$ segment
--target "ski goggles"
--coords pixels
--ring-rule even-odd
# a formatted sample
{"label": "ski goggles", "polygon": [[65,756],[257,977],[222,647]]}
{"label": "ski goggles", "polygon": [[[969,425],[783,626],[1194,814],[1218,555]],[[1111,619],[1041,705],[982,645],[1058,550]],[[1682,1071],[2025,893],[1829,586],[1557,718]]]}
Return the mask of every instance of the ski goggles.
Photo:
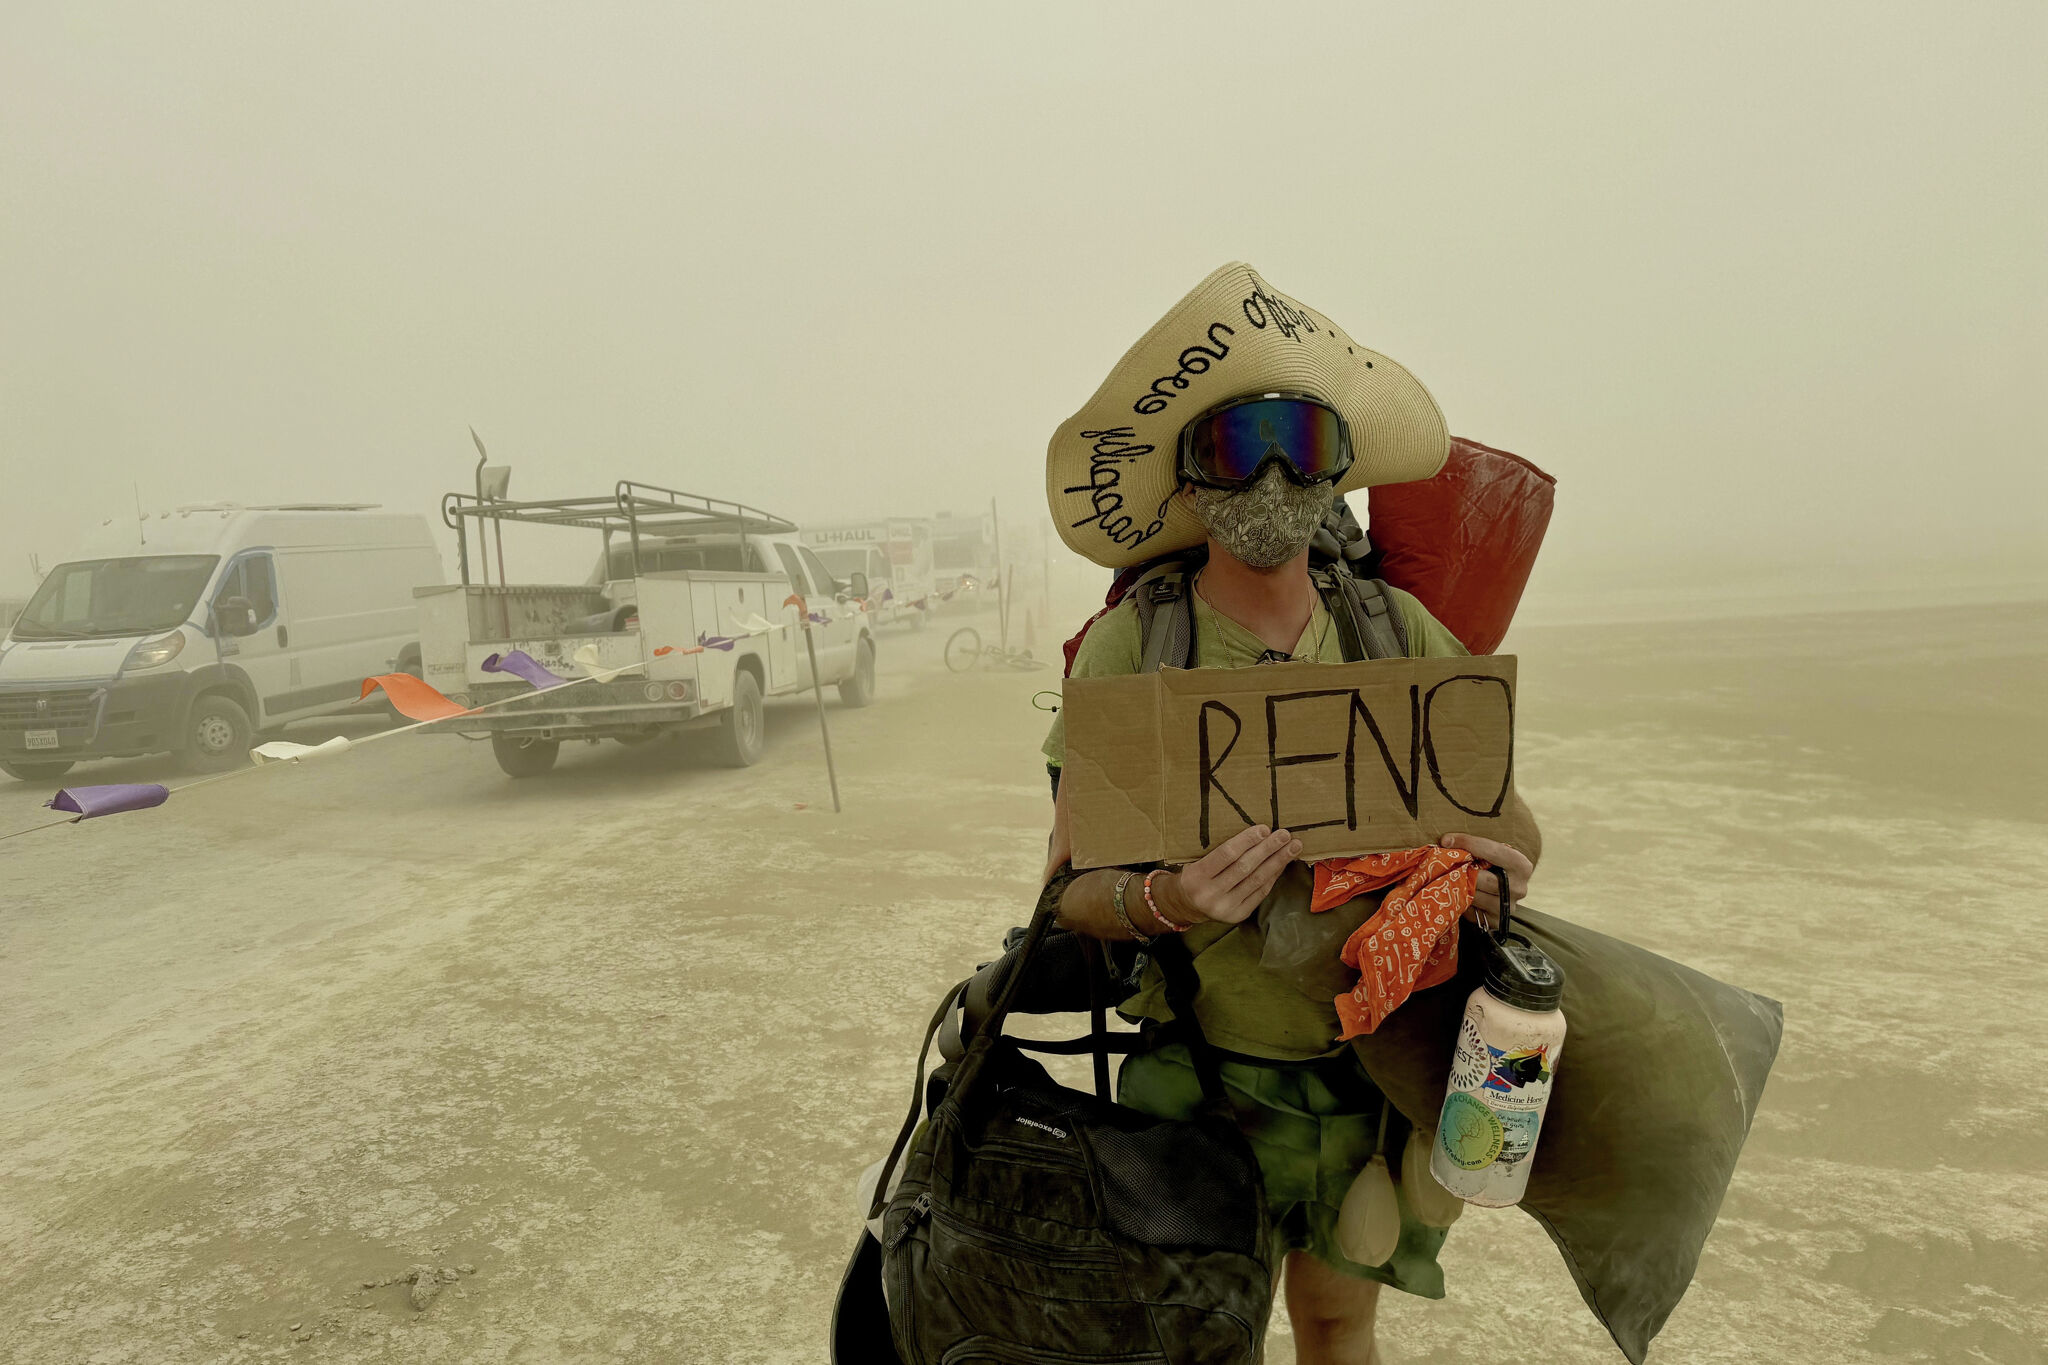
{"label": "ski goggles", "polygon": [[1234,399],[1191,420],[1180,432],[1178,466],[1182,481],[1204,487],[1233,491],[1256,480],[1270,461],[1277,460],[1286,476],[1301,487],[1337,481],[1351,468],[1354,456],[1347,425],[1341,415],[1321,401],[1300,393],[1270,393]]}

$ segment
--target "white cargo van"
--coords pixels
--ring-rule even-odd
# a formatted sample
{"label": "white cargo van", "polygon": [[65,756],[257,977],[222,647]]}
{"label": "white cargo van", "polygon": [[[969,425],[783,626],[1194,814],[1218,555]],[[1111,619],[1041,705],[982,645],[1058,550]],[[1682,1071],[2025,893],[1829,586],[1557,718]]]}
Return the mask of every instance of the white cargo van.
{"label": "white cargo van", "polygon": [[420,670],[414,588],[442,579],[441,562],[425,517],[380,512],[369,504],[280,506],[204,505],[106,528],[81,558],[52,568],[0,643],[0,769],[19,780],[55,780],[81,759],[177,752],[195,770],[216,770],[244,762],[256,732],[357,704],[362,679],[378,673]]}

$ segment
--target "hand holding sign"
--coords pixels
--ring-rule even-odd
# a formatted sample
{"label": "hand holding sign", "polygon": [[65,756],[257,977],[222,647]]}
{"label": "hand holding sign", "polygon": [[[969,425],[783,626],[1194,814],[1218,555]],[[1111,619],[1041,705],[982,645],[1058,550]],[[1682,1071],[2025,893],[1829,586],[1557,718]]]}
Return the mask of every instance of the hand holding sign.
{"label": "hand holding sign", "polygon": [[1257,909],[1291,861],[1299,855],[1303,845],[1286,830],[1269,830],[1263,825],[1247,828],[1178,872],[1168,874],[1155,882],[1154,897],[1171,918],[1183,924],[1210,922],[1239,924]]}

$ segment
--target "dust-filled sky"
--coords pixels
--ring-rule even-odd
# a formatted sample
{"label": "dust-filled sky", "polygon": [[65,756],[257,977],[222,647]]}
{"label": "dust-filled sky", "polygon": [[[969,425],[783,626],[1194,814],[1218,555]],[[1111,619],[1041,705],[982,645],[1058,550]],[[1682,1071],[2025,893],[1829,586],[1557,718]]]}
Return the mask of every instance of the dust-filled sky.
{"label": "dust-filled sky", "polygon": [[1238,257],[1423,377],[1460,433],[1530,455],[1562,480],[1544,572],[1575,584],[1681,579],[1719,563],[1783,565],[1787,576],[2048,574],[2044,436],[2048,8],[2021,4],[1426,5],[1404,4],[673,5],[8,5],[0,28],[0,593],[27,587],[29,551],[51,564],[107,517],[207,500],[360,499],[422,509],[471,480],[473,423],[526,497],[605,491],[622,476],[753,501],[800,518],[925,513],[1000,498],[1005,518],[1042,518],[1043,440],[1144,328],[1214,265]]}

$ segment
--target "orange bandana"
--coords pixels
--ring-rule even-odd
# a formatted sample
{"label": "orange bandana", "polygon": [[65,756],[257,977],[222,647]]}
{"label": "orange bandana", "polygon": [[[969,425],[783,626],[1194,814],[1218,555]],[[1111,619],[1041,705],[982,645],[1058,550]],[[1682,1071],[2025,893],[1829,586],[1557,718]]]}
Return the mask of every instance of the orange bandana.
{"label": "orange bandana", "polygon": [[1449,981],[1457,970],[1457,922],[1472,904],[1478,869],[1470,852],[1431,845],[1407,850],[1316,862],[1310,911],[1325,912],[1362,894],[1400,882],[1387,894],[1376,913],[1353,933],[1342,950],[1342,961],[1361,973],[1351,992],[1334,1000],[1345,1040],[1372,1031],[1413,992]]}

